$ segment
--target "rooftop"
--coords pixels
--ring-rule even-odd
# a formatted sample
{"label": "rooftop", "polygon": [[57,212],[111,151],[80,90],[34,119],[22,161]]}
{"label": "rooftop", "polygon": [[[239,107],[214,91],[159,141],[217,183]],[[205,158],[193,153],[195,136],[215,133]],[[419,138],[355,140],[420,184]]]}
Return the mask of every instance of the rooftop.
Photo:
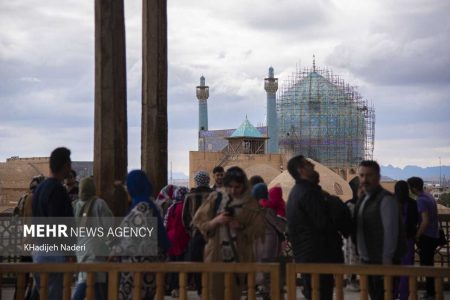
{"label": "rooftop", "polygon": [[239,128],[234,131],[230,137],[232,138],[239,137],[246,137],[261,138],[263,137],[261,133],[251,124],[246,116],[245,120],[244,121],[240,126]]}

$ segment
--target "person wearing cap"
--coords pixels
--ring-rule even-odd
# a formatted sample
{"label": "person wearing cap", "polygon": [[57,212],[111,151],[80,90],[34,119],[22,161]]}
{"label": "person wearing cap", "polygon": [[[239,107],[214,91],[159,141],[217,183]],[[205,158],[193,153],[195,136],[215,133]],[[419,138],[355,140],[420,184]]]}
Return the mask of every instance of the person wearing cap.
{"label": "person wearing cap", "polygon": [[213,190],[209,187],[210,179],[209,174],[205,171],[201,170],[195,174],[194,179],[196,187],[191,189],[186,198],[183,209],[183,224],[187,231],[192,231],[191,221],[197,210],[206,199]]}
{"label": "person wearing cap", "polygon": [[[194,179],[196,187],[191,189],[189,193],[187,194],[184,202],[182,219],[184,227],[191,237],[188,247],[188,250],[186,260],[199,262],[203,261],[203,252],[206,241],[198,229],[192,225],[192,220],[199,207],[205,202],[210,194],[214,190],[209,187],[210,179],[208,172],[202,170],[195,173]],[[194,274],[194,283],[199,294],[201,291],[201,279],[200,274]]]}

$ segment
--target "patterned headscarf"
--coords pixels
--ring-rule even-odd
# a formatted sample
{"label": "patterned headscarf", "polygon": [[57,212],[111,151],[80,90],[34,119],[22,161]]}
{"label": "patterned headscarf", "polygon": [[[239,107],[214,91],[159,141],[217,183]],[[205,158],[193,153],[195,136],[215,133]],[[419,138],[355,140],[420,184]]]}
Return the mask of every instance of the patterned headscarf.
{"label": "patterned headscarf", "polygon": [[181,201],[182,203],[185,199],[185,197],[188,192],[189,192],[188,188],[184,186],[177,187],[174,194],[174,199],[176,203]]}
{"label": "patterned headscarf", "polygon": [[177,187],[177,186],[170,184],[161,189],[161,190],[158,195],[155,202],[158,207],[160,207],[160,208],[164,215],[167,209],[172,203],[174,199],[174,194]]}
{"label": "patterned headscarf", "polygon": [[128,174],[127,179],[127,186],[128,192],[132,198],[132,202],[131,206],[129,210],[130,212],[138,203],[144,202],[148,204],[150,209],[152,209],[154,217],[157,217],[158,227],[158,245],[164,249],[168,249],[170,244],[167,237],[167,234],[164,227],[162,218],[159,213],[159,211],[155,204],[151,199],[152,190],[152,186],[145,172],[141,170],[133,170]]}
{"label": "patterned headscarf", "polygon": [[30,189],[30,191],[34,192],[38,185],[45,180],[45,177],[41,174],[33,177],[29,187]]}
{"label": "patterned headscarf", "polygon": [[205,171],[198,171],[195,175],[194,180],[197,186],[197,187],[208,186],[209,186],[210,181],[210,177],[208,173]]}
{"label": "patterned headscarf", "polygon": [[189,191],[187,187],[181,186],[179,187],[177,187],[174,192],[174,200],[170,206],[168,207],[167,211],[164,216],[164,226],[167,226],[168,219],[171,213],[175,206],[176,205],[181,202],[184,202],[185,198]]}

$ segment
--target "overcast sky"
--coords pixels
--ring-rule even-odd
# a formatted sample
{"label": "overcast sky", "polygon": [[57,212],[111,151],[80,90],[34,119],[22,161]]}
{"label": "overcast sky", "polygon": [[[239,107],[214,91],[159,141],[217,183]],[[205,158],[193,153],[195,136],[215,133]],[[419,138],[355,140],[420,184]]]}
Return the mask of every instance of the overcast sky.
{"label": "overcast sky", "polygon": [[[235,0],[221,1],[199,0],[168,0],[169,122],[169,159],[173,164],[173,170],[188,174],[188,150],[197,150],[198,104],[194,90],[202,73],[211,89],[208,103],[209,129],[237,128],[246,116],[255,125],[265,121],[265,93],[263,85],[269,66],[273,66],[281,84],[296,68],[311,67],[313,53],[318,67],[328,67],[350,84],[358,87],[362,95],[374,105],[376,113],[375,146],[374,157],[382,164],[402,167],[406,165],[433,166],[450,163],[450,2],[439,0],[368,0],[364,1],[302,0]],[[72,149],[72,160],[93,160],[94,75],[94,1],[64,0],[0,0],[0,162],[12,156],[48,156],[53,148],[63,145]],[[125,2],[127,61],[129,168],[140,168],[141,38],[141,1],[131,0]]]}

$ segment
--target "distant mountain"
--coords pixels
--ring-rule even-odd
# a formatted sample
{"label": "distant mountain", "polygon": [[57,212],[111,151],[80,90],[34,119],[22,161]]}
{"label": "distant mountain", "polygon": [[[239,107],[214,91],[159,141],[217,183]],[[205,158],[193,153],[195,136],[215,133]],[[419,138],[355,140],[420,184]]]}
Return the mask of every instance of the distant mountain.
{"label": "distant mountain", "polygon": [[395,167],[391,165],[386,166],[381,166],[381,172],[382,176],[386,176],[398,180],[402,179],[404,180],[408,178],[413,176],[417,176],[422,178],[426,181],[432,181],[439,182],[440,171],[441,173],[442,179],[448,181],[450,178],[450,166],[446,166],[438,167],[440,166],[432,167],[428,167],[424,168],[416,166],[408,166],[401,168]]}
{"label": "distant mountain", "polygon": [[[186,180],[184,179],[189,179],[189,177],[188,176],[181,172],[173,172],[172,174],[172,178],[175,179],[181,179]],[[169,169],[168,176],[169,178],[170,176],[170,171]]]}

